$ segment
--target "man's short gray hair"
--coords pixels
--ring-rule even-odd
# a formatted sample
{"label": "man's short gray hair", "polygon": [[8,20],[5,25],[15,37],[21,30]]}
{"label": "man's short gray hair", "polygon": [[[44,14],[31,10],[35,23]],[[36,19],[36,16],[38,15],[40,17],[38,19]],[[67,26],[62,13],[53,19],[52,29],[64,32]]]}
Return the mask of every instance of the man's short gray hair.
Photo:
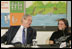
{"label": "man's short gray hair", "polygon": [[32,16],[27,14],[23,16],[23,19],[25,19],[30,16]]}
{"label": "man's short gray hair", "polygon": [[32,15],[27,14],[23,16],[21,21],[22,23],[23,19],[26,19],[30,16]]}

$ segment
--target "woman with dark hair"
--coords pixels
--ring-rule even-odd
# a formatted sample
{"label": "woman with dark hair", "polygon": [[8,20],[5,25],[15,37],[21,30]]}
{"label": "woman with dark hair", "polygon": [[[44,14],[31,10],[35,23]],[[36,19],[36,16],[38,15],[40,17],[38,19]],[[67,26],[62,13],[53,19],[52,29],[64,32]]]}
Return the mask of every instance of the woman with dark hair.
{"label": "woman with dark hair", "polygon": [[58,22],[58,30],[53,33],[49,41],[49,44],[54,44],[58,43],[61,44],[61,42],[65,42],[69,40],[66,39],[70,38],[69,27],[68,21],[65,19],[59,19]]}

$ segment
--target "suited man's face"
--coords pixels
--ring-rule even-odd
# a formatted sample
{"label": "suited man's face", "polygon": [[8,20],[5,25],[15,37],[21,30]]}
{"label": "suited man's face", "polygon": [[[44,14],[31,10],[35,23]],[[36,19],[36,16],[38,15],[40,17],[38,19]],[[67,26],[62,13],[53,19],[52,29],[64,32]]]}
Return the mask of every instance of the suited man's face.
{"label": "suited man's face", "polygon": [[23,19],[23,23],[24,27],[28,28],[28,26],[29,28],[32,22],[32,18],[33,17],[29,16],[25,19]]}

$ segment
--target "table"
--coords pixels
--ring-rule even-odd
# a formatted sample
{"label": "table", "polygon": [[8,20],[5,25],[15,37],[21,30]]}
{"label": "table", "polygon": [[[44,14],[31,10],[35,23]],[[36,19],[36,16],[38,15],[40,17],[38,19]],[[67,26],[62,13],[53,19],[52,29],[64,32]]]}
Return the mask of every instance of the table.
{"label": "table", "polygon": [[1,45],[1,48],[59,48],[59,45],[54,44],[52,45],[43,45],[31,46],[27,45],[29,46],[19,45],[16,46],[12,45]]}

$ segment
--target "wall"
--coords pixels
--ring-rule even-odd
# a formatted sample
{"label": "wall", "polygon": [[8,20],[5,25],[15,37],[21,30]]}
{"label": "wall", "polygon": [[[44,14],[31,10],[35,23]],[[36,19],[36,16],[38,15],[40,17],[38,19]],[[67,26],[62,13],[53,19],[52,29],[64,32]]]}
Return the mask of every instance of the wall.
{"label": "wall", "polygon": [[68,1],[67,8],[67,17],[69,24],[70,28],[71,26],[71,1]]}

